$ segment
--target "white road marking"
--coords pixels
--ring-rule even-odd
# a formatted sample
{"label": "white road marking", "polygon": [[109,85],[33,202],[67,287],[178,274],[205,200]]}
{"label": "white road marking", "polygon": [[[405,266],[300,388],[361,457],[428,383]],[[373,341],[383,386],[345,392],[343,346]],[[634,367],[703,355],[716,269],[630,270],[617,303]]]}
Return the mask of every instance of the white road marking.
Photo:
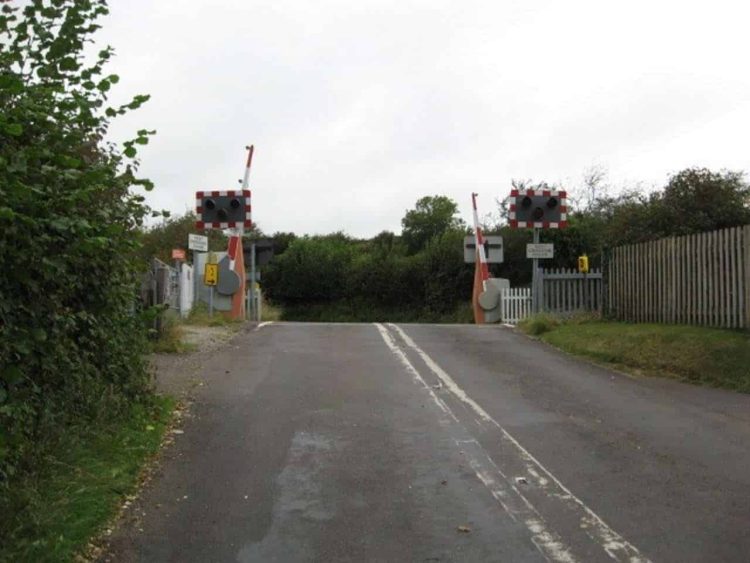
{"label": "white road marking", "polygon": [[[500,474],[507,483],[507,479],[475,439],[456,440],[456,444],[465,454],[470,465],[479,479],[490,491],[493,496],[514,521],[521,521],[531,533],[531,541],[546,559],[560,563],[573,563],[577,561],[568,548],[556,533],[547,529],[542,517],[526,498],[513,486],[505,487],[492,476],[493,471]],[[389,332],[382,324],[374,323],[385,343],[402,364],[407,372],[411,374],[415,382],[419,383],[429,394],[438,407],[452,418],[455,424],[461,427],[463,431],[467,432],[448,405],[434,393],[433,389],[428,385],[408,358],[398,346]]]}
{"label": "white road marking", "polygon": [[410,373],[415,381],[421,384],[429,393],[431,397],[438,407],[454,419],[455,422],[459,422],[453,413],[442,400],[438,397],[424,380],[408,359],[401,349],[397,346],[387,329],[382,324],[376,323],[375,324],[383,339],[392,352],[400,361],[408,373]]}
{"label": "white road marking", "polygon": [[274,323],[274,321],[266,321],[258,324],[253,331],[256,332],[260,330],[266,326],[268,326]]}
{"label": "white road marking", "polygon": [[[591,538],[597,542],[612,559],[619,561],[628,561],[632,563],[645,563],[649,561],[638,549],[610,527],[592,510],[566,487],[507,431],[478,404],[461,389],[451,377],[398,326],[388,322],[388,326],[394,329],[408,346],[417,353],[431,371],[440,379],[447,390],[468,406],[483,420],[492,424],[498,428],[507,442],[514,447],[525,464],[528,472],[536,479],[540,486],[547,494],[581,509],[583,513],[580,520],[580,526]],[[555,484],[562,494],[549,490],[549,481]]]}

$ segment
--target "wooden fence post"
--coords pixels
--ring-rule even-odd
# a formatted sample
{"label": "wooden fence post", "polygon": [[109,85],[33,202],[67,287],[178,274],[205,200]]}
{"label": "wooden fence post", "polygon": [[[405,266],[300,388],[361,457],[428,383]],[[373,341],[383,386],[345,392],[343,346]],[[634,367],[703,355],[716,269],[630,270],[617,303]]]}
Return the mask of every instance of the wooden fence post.
{"label": "wooden fence post", "polygon": [[750,328],[750,225],[746,225],[743,229],[742,238],[742,242],[744,249],[744,276],[743,280],[744,292],[744,303],[745,307],[744,316],[744,328]]}

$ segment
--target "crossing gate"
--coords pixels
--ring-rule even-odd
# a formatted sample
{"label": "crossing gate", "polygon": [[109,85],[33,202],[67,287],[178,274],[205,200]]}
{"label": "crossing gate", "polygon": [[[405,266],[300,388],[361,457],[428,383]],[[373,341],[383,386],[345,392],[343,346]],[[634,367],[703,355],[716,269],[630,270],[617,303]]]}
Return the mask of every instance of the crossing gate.
{"label": "crossing gate", "polygon": [[531,315],[532,299],[530,288],[512,288],[501,290],[501,316],[502,322],[515,325],[521,320]]}

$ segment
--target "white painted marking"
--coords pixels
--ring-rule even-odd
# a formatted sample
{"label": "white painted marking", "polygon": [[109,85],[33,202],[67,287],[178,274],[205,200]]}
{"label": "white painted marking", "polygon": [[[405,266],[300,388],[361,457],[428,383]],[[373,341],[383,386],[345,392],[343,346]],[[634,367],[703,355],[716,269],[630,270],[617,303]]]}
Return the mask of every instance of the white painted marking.
{"label": "white painted marking", "polygon": [[577,505],[584,512],[579,525],[593,539],[599,544],[612,559],[619,561],[628,561],[632,563],[645,563],[649,561],[645,556],[641,555],[638,549],[610,527],[592,510],[581,500],[577,497],[477,403],[460,388],[453,379],[400,328],[392,323],[388,323],[400,336],[407,345],[418,354],[427,366],[443,383],[448,391],[471,408],[483,420],[491,423],[497,427],[510,444],[514,446],[527,466],[527,470],[531,474],[531,470],[539,470],[555,484],[564,494],[549,495]]}
{"label": "white painted marking", "polygon": [[[503,475],[489,456],[475,439],[469,440],[456,440],[457,446],[462,447],[461,454],[468,451],[467,458],[470,465],[479,479],[490,491],[493,496],[514,521],[519,521],[515,516],[527,513],[522,522],[531,533],[531,541],[547,559],[561,563],[577,563],[575,559],[556,533],[547,530],[541,517],[535,508],[531,504],[515,487],[511,487],[516,496],[524,506],[514,509],[510,504],[511,498],[509,492],[502,487],[485,467],[488,462],[507,482],[507,478]],[[415,382],[420,383],[428,392],[438,407],[451,417],[455,423],[466,432],[458,419],[447,404],[433,392],[432,388],[426,383],[417,370],[398,346],[389,332],[382,324],[374,323],[386,344],[392,352],[400,361],[408,373],[412,375]],[[482,457],[486,458],[487,462],[482,461]],[[473,446],[473,452],[468,449]]]}
{"label": "white painted marking", "polygon": [[431,397],[438,407],[451,417],[458,423],[458,420],[453,413],[442,400],[438,397],[424,380],[419,373],[414,367],[400,348],[395,343],[385,327],[378,323],[374,323],[386,344],[392,352],[400,361],[408,373],[410,373],[415,381],[421,384],[429,393]]}
{"label": "white painted marking", "polygon": [[275,322],[273,321],[266,321],[258,324],[256,328],[252,331],[256,332],[267,326],[271,325]]}

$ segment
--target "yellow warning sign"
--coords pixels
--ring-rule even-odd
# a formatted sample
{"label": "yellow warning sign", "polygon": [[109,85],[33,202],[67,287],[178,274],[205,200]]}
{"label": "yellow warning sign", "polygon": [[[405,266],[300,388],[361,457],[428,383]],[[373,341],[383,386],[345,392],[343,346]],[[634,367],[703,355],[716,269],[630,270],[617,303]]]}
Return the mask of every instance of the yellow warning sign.
{"label": "yellow warning sign", "polygon": [[204,284],[208,286],[213,286],[217,285],[218,279],[218,264],[206,263],[204,270]]}

